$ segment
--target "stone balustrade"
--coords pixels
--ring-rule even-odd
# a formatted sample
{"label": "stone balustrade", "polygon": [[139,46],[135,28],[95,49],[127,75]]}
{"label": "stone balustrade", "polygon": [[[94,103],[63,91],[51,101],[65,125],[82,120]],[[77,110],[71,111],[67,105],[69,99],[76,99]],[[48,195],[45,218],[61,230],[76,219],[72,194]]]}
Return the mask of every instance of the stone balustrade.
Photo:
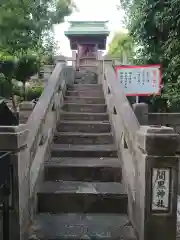
{"label": "stone balustrade", "polygon": [[[173,127],[176,133],[180,134],[180,113],[154,113],[148,112],[148,124],[153,125],[162,125],[166,126]],[[177,151],[177,153],[180,153],[180,139],[179,141],[179,145]]]}
{"label": "stone balustrade", "polygon": [[161,239],[166,240],[176,240],[176,222],[177,200],[178,178],[178,156],[175,154],[178,146],[178,135],[174,132],[173,128],[160,126],[145,126],[147,115],[146,109],[142,106],[144,114],[146,114],[146,120],[141,113],[141,125],[135,114],[139,111],[136,105],[135,107],[135,113],[129,103],[116,78],[114,70],[112,66],[104,60],[104,73],[101,79],[103,86],[109,113],[111,123],[118,150],[119,160],[122,164],[124,182],[127,188],[129,213],[130,220],[135,230],[139,240],[157,240]]}
{"label": "stone balustrade", "polygon": [[26,123],[30,116],[35,106],[35,103],[31,102],[27,102],[29,101],[25,102],[21,102],[19,105],[19,123],[22,124],[26,124]]}
{"label": "stone balustrade", "polygon": [[[140,103],[138,104],[134,104],[134,110],[138,119],[141,123],[141,125],[148,125],[146,124],[152,125],[165,126],[172,127],[174,130],[178,135],[178,140],[179,138],[178,145],[178,146],[176,150],[177,155],[179,155],[180,151],[180,113],[156,113],[148,112],[148,105],[144,103]],[[178,193],[180,193],[180,177],[178,177]],[[178,173],[180,172],[180,164],[179,166]]]}
{"label": "stone balustrade", "polygon": [[11,151],[11,161],[13,168],[13,212],[11,221],[12,225],[10,226],[11,236],[10,240],[18,239],[23,240],[27,239],[28,230],[36,210],[36,195],[42,179],[43,163],[49,157],[50,151],[50,145],[56,126],[56,124],[59,118],[59,112],[62,105],[67,84],[72,84],[74,80],[75,72],[72,67],[67,67],[64,61],[58,61],[40,98],[36,106],[31,109],[28,103],[28,107],[31,111],[25,124],[14,127],[8,127],[4,126],[0,127],[0,151]]}

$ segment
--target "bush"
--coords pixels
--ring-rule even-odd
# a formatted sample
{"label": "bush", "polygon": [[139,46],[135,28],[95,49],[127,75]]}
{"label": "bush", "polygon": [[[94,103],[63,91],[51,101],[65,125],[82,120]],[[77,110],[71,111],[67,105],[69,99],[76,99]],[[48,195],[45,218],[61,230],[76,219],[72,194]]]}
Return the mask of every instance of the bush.
{"label": "bush", "polygon": [[15,72],[15,76],[16,80],[21,81],[23,84],[22,96],[24,97],[24,100],[27,100],[26,91],[26,82],[30,80],[30,77],[37,73],[38,73],[39,69],[39,63],[37,57],[33,56],[22,56],[18,61],[16,65]]}
{"label": "bush", "polygon": [[21,81],[23,83],[29,80],[31,76],[32,76],[38,72],[39,68],[39,63],[36,57],[34,56],[22,56],[18,61],[16,65],[15,72],[15,76],[16,80]]}
{"label": "bush", "polygon": [[11,86],[9,82],[6,78],[4,74],[2,73],[0,73],[0,96],[6,98],[12,96],[10,95],[11,93]]}
{"label": "bush", "polygon": [[15,61],[13,60],[0,60],[0,96],[6,98],[11,98],[12,96],[12,86],[13,88],[12,80],[11,82],[14,73],[15,65]]}
{"label": "bush", "polygon": [[7,79],[11,80],[14,75],[15,68],[16,66],[16,62],[13,60],[0,60],[0,73],[4,74],[4,75],[6,78]]}
{"label": "bush", "polygon": [[[43,85],[39,84],[40,85],[36,85],[29,87],[27,87],[26,92],[26,99],[27,101],[31,101],[35,99],[40,97],[43,91],[44,87]],[[21,86],[15,85],[13,89],[13,94],[18,96],[22,97],[23,89],[23,87]]]}
{"label": "bush", "polygon": [[36,85],[38,86],[28,87],[26,91],[26,95],[27,101],[32,101],[32,100],[40,97],[43,91],[44,87],[41,85]]}
{"label": "bush", "polygon": [[53,56],[43,56],[41,60],[41,64],[44,65],[54,65],[54,63]]}

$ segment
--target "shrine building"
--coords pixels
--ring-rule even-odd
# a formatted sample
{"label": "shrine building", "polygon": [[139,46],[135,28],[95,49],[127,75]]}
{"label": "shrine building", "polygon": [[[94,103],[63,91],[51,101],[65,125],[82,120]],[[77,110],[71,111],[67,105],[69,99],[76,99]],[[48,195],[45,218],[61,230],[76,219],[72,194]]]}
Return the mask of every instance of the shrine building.
{"label": "shrine building", "polygon": [[107,25],[108,21],[72,21],[71,20],[69,29],[65,32],[65,36],[70,40],[70,45],[72,50],[76,50],[77,52],[76,61],[77,59],[77,66],[80,67],[86,65],[95,63],[95,60],[99,59],[98,58],[98,50],[105,50],[106,48],[106,41],[109,34],[109,31]]}

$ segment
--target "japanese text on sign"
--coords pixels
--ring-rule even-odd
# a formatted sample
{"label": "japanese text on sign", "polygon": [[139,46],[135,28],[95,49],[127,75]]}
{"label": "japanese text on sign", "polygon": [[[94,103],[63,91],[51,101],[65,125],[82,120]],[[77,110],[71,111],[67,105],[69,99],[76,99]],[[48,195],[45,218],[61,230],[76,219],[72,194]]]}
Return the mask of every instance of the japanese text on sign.
{"label": "japanese text on sign", "polygon": [[117,79],[123,88],[124,91],[127,96],[135,96],[146,95],[159,94],[160,92],[161,76],[160,65],[150,65],[148,66],[116,66],[116,71]]}
{"label": "japanese text on sign", "polygon": [[153,169],[152,178],[152,210],[157,211],[168,211],[169,209],[169,200],[170,188],[169,190],[170,184],[170,169]]}

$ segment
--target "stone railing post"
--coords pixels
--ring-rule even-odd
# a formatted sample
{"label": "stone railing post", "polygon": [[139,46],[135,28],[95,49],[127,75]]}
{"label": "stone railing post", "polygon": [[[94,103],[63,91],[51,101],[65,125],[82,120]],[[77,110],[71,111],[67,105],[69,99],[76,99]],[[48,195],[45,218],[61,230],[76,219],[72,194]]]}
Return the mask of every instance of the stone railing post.
{"label": "stone railing post", "polygon": [[134,112],[141,126],[142,125],[148,125],[148,104],[144,103],[136,103],[132,105],[133,107]]}
{"label": "stone railing post", "polygon": [[27,174],[29,169],[26,169],[27,164],[26,159],[19,159],[22,152],[26,151],[26,146],[27,148],[26,142],[28,131],[25,127],[25,125],[20,125],[18,126],[0,126],[0,151],[5,152],[10,152],[10,161],[9,172],[11,168],[11,181],[10,185],[11,193],[10,191],[11,200],[10,219],[10,240],[19,239],[21,240],[28,229],[27,228],[29,223],[27,218],[28,214],[28,202],[23,200],[29,195],[28,191],[29,191]]}
{"label": "stone railing post", "polygon": [[139,188],[139,199],[138,203],[143,203],[142,206],[138,206],[141,212],[135,221],[139,223],[139,240],[175,240],[176,238],[177,203],[178,181],[178,156],[176,156],[176,150],[178,146],[178,135],[174,132],[173,128],[153,126],[141,126],[140,130],[137,133],[137,145],[140,150],[141,154],[138,155],[137,161],[138,169],[136,177],[136,189],[141,185],[141,191]]}
{"label": "stone railing post", "polygon": [[47,82],[52,73],[54,66],[52,65],[44,65],[44,71],[43,69],[44,75],[44,81]]}
{"label": "stone railing post", "polygon": [[72,65],[75,70],[77,66],[76,67],[76,62],[77,54],[75,50],[73,50],[72,53]]}
{"label": "stone railing post", "polygon": [[27,102],[21,102],[19,105],[19,123],[22,124],[26,124],[27,121],[32,112],[35,105],[35,103],[26,101]]}

